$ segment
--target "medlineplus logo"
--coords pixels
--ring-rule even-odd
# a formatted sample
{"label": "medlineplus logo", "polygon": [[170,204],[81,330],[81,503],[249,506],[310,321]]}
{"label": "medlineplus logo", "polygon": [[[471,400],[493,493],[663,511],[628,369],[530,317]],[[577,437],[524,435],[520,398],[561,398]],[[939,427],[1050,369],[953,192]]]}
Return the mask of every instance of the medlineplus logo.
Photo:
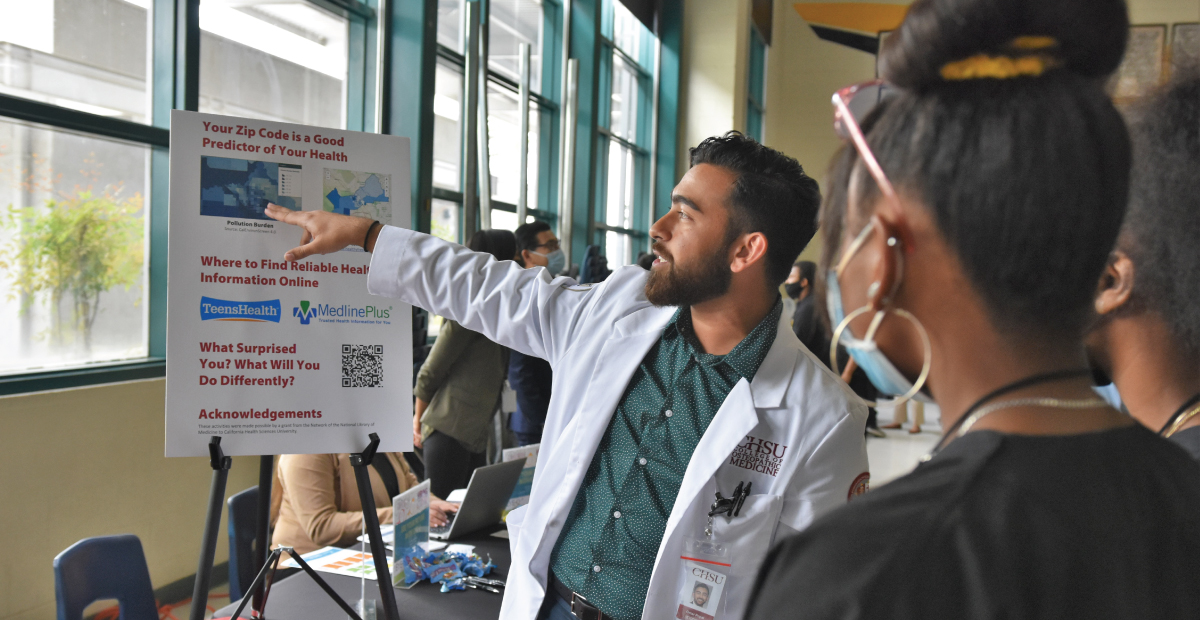
{"label": "medlineplus logo", "polygon": [[316,308],[310,306],[310,302],[306,301],[301,301],[300,306],[293,309],[293,316],[300,318],[301,325],[308,325],[315,313]]}
{"label": "medlineplus logo", "polygon": [[313,317],[325,320],[346,322],[353,320],[371,322],[375,320],[389,319],[392,307],[360,306],[324,304],[320,303],[312,304],[308,301],[301,301],[299,306],[293,309],[293,316],[299,318],[302,325],[309,325]]}
{"label": "medlineplus logo", "polygon": [[251,302],[229,301],[202,296],[200,306],[201,321],[214,320],[264,322],[279,322],[281,315],[281,305],[278,299],[274,300]]}

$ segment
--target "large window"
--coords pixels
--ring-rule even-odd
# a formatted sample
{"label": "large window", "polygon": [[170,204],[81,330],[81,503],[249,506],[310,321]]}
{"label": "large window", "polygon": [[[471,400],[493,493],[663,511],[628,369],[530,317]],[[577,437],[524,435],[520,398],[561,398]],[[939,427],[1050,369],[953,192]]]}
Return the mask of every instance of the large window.
{"label": "large window", "polygon": [[[554,28],[555,22],[548,18],[546,3],[557,10],[557,5],[539,0],[481,0],[487,15],[488,56],[488,75],[486,96],[488,165],[492,207],[491,220],[493,228],[515,229],[518,225],[516,209],[521,189],[521,143],[525,139],[528,150],[525,180],[529,218],[553,219],[550,203],[539,192],[542,178],[550,168],[551,162],[543,161],[545,124],[557,120],[556,92],[543,95],[546,33]],[[439,55],[435,92],[434,188],[439,202],[435,207],[434,220],[439,209],[445,214],[449,204],[455,205],[455,231],[442,230],[461,243],[462,163],[463,99],[463,73],[465,50],[465,0],[439,0],[437,36]],[[528,134],[521,136],[520,67],[520,47],[522,43],[530,45],[530,96]]]}
{"label": "large window", "polygon": [[611,268],[631,264],[639,251],[647,250],[649,189],[650,129],[653,112],[650,95],[653,83],[653,35],[617,0],[608,0],[605,4],[606,15],[603,42],[604,56],[601,60],[601,120],[598,137],[601,154],[597,161],[599,184],[597,231],[602,233],[604,252]]}
{"label": "large window", "polygon": [[144,123],[149,123],[148,55],[150,22],[148,9],[152,0],[37,0],[24,2],[5,2],[0,21],[0,93],[99,115]]}
{"label": "large window", "polygon": [[[147,279],[147,197],[150,150],[149,146],[0,117],[0,300],[0,319],[8,328],[0,331],[0,375],[142,358],[148,356]],[[8,4],[0,21],[0,94],[55,109],[87,113],[94,118],[143,123],[150,121],[149,53],[150,1],[96,0],[50,0]]]}
{"label": "large window", "polygon": [[201,48],[200,111],[204,112],[338,128],[346,127],[347,100],[346,93],[349,55],[348,20],[318,8],[302,0],[204,0],[200,5]]}

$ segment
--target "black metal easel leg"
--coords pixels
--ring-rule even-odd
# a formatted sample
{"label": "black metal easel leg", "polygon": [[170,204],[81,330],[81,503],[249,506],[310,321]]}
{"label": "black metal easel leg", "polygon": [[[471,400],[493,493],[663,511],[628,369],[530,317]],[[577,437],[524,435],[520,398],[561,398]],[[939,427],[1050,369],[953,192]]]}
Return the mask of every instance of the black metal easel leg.
{"label": "black metal easel leg", "polygon": [[225,456],[220,446],[221,437],[213,436],[209,443],[210,461],[213,473],[201,551],[193,593],[190,620],[203,620],[206,611],[211,575],[215,554],[217,537],[223,506],[228,474],[232,461],[231,457]]}
{"label": "black metal easel leg", "polygon": [[376,570],[376,575],[382,601],[385,620],[399,620],[398,608],[387,562],[387,551],[382,539],[373,493],[367,468],[375,458],[380,439],[376,433],[370,433],[370,444],[363,452],[349,455],[353,467],[363,512],[364,521]]}
{"label": "black metal easel leg", "polygon": [[[260,465],[258,489],[259,489],[256,528],[256,550],[254,561],[256,572],[261,571],[266,565],[270,553],[268,536],[274,468],[274,455],[262,455],[260,459]],[[253,596],[252,608],[261,613],[263,600],[263,588],[259,587],[251,589]]]}

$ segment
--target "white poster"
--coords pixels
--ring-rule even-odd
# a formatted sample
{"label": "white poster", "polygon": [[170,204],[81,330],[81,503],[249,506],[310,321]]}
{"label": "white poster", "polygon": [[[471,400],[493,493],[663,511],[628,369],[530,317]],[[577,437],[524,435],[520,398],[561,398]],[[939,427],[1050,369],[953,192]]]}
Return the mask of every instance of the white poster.
{"label": "white poster", "polygon": [[370,256],[358,247],[289,264],[284,252],[300,244],[302,229],[270,219],[263,211],[269,202],[298,211],[326,210],[406,227],[410,224],[410,152],[407,138],[179,111],[173,111],[171,129],[167,347],[166,456],[206,456],[210,436],[221,436],[226,455],[360,452],[368,443],[368,433],[379,433],[381,452],[411,451],[412,356],[411,307],[366,292]]}

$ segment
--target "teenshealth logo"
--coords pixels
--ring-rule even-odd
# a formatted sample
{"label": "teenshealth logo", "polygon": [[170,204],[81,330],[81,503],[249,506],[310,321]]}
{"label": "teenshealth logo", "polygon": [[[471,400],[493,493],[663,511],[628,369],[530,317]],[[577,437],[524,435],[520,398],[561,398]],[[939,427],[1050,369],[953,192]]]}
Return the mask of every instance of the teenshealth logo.
{"label": "teenshealth logo", "polygon": [[202,297],[200,304],[201,321],[216,320],[233,321],[272,322],[279,323],[281,314],[281,305],[279,300],[248,302],[222,300],[208,297]]}

